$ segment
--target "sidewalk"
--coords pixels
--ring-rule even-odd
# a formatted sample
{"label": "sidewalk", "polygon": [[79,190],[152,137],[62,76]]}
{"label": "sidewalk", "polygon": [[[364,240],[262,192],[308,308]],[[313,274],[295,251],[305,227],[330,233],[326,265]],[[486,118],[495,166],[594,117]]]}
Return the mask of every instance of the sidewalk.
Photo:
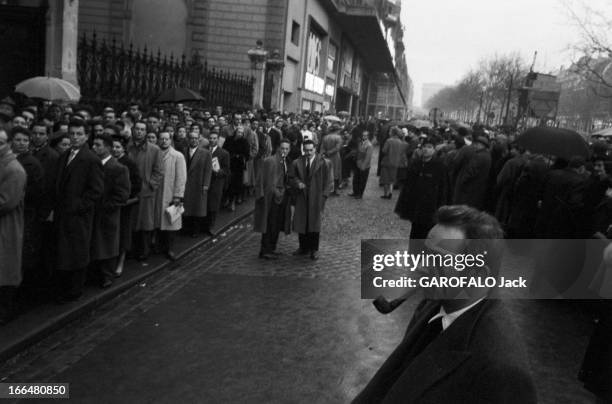
{"label": "sidewalk", "polygon": [[[132,260],[127,261],[122,277],[116,279],[112,286],[107,289],[103,289],[92,287],[86,287],[82,298],[77,301],[60,305],[50,302],[30,309],[8,324],[0,327],[0,362],[5,361],[15,355],[71,322],[141,282],[153,274],[164,269],[173,263],[161,255],[152,255],[145,264]],[[215,237],[253,212],[254,200],[249,198],[242,204],[237,206],[234,212],[223,210],[218,214],[216,226],[213,230]],[[211,241],[211,237],[190,238],[179,235],[175,242],[178,260],[199,247]]]}

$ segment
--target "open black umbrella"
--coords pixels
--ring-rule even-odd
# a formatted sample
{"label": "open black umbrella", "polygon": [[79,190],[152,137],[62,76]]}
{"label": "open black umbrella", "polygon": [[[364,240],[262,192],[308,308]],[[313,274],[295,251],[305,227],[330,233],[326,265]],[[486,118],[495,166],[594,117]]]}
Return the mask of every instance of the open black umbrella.
{"label": "open black umbrella", "polygon": [[590,154],[590,150],[587,142],[577,132],[567,129],[548,127],[535,127],[525,130],[517,139],[517,144],[534,153],[546,154],[568,159],[575,156],[580,156],[588,159]]}
{"label": "open black umbrella", "polygon": [[156,100],[155,103],[175,103],[191,101],[203,101],[204,97],[198,92],[187,88],[182,88],[178,87],[166,90],[161,93]]}

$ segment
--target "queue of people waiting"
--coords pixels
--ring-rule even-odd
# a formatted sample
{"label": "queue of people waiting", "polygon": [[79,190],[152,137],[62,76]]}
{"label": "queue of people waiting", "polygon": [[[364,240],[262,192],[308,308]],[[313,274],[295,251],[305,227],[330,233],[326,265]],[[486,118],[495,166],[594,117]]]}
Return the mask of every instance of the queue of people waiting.
{"label": "queue of people waiting", "polygon": [[[264,159],[277,152],[283,137],[290,142],[289,158],[294,159],[302,155],[302,143],[304,139],[320,144],[329,127],[320,114],[304,115],[256,112],[223,113],[219,106],[214,113],[176,103],[169,111],[155,108],[146,113],[135,102],[123,111],[109,105],[99,112],[86,105],[64,106],[30,103],[18,110],[13,102],[0,100],[0,236],[3,240],[0,249],[0,323],[8,322],[17,315],[16,301],[52,298],[60,303],[80,299],[86,281],[107,289],[122,274],[127,258],[146,261],[151,253],[162,253],[172,260],[176,259],[174,240],[179,229],[188,236],[212,235],[216,217],[221,209],[233,210],[255,191],[255,185]],[[366,124],[353,119],[346,123],[353,126]]]}

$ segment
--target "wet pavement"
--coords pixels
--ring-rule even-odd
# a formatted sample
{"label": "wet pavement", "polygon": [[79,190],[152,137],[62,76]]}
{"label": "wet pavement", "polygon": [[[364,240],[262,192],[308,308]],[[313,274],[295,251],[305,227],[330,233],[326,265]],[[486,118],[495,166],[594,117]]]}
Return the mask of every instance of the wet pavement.
{"label": "wet pavement", "polygon": [[[213,242],[197,250],[91,313],[60,330],[0,368],[3,381],[35,382],[70,382],[71,401],[80,403],[139,402],[268,402],[341,403],[351,401],[398,343],[418,301],[413,298],[389,316],[378,314],[369,301],[360,299],[359,268],[360,240],[368,238],[401,238],[409,235],[409,222],[399,221],[392,212],[398,194],[390,201],[381,199],[376,177],[372,173],[363,201],[343,196],[328,200],[321,237],[321,258],[317,261],[290,255],[297,246],[297,235],[281,236],[279,250],[283,253],[277,261],[258,260],[259,235],[252,232],[249,218],[232,228]],[[509,305],[528,345],[532,368],[541,403],[590,403],[593,397],[582,389],[576,378],[591,326],[588,317],[573,303],[549,301],[531,302],[513,301]]]}

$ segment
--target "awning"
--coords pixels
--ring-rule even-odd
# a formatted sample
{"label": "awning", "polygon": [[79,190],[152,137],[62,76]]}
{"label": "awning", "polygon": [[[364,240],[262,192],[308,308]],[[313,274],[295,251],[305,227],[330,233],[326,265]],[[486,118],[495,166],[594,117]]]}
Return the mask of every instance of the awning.
{"label": "awning", "polygon": [[358,53],[362,54],[365,63],[369,70],[373,72],[394,72],[395,70],[391,54],[381,28],[380,21],[377,16],[375,9],[364,7],[351,7],[345,6],[338,11],[336,17],[345,34],[350,40]]}

